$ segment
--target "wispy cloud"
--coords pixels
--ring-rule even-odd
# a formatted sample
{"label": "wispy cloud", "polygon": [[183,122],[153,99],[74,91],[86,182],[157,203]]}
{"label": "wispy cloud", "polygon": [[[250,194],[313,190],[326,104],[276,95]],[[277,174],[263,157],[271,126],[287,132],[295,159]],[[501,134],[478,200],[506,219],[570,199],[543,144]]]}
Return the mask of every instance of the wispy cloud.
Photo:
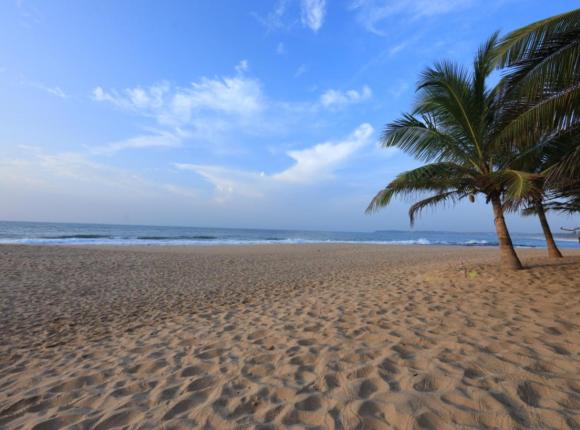
{"label": "wispy cloud", "polygon": [[119,151],[127,149],[134,149],[151,148],[155,147],[160,148],[173,148],[180,147],[184,139],[188,138],[188,134],[177,128],[175,132],[159,131],[150,135],[145,134],[114,142],[101,146],[91,148],[90,153],[97,155],[111,155]]}
{"label": "wispy cloud", "polygon": [[100,86],[94,88],[92,96],[95,101],[110,104],[123,111],[152,120],[160,130],[153,133],[142,134],[119,142],[114,142],[97,149],[97,151],[114,152],[124,149],[154,147],[173,147],[178,146],[187,139],[195,139],[208,141],[217,141],[221,135],[232,129],[250,131],[257,127],[260,122],[256,120],[266,108],[267,104],[259,81],[245,76],[244,72],[248,69],[248,61],[242,60],[236,67],[238,74],[230,77],[202,78],[185,87],[174,86],[165,81],[146,87],[137,87],[120,90],[107,90]]}
{"label": "wispy cloud", "polygon": [[326,0],[301,0],[301,20],[304,25],[312,30],[312,31],[317,32],[323,25],[326,13]]}
{"label": "wispy cloud", "polygon": [[229,168],[221,166],[180,163],[176,163],[175,167],[180,170],[187,170],[192,171],[203,178],[215,188],[215,201],[219,203],[224,203],[233,197],[258,198],[264,197],[266,190],[271,187],[264,173],[260,173]]}
{"label": "wispy cloud", "polygon": [[93,99],[99,102],[108,102],[121,109],[138,113],[154,114],[163,108],[166,103],[166,97],[171,89],[169,83],[164,82],[145,88],[138,87],[125,89],[120,93],[115,90],[108,91],[98,85],[93,91]]}
{"label": "wispy cloud", "polygon": [[[229,77],[201,78],[184,87],[173,85],[165,81],[146,87],[140,86],[119,90],[96,87],[91,94],[94,101],[111,105],[120,110],[145,119],[154,124],[148,124],[134,136],[93,148],[91,153],[103,155],[129,149],[160,148],[171,148],[178,147],[188,140],[214,149],[214,152],[228,152],[225,146],[234,144],[229,142],[239,140],[240,135],[264,137],[283,134],[292,124],[303,123],[306,116],[323,115],[325,110],[335,110],[366,101],[372,97],[372,91],[367,85],[358,90],[353,89],[345,91],[330,89],[314,100],[289,102],[267,98],[258,79],[247,76],[248,64],[244,59],[236,66],[237,74]],[[307,70],[303,65],[298,71],[297,76]]]}
{"label": "wispy cloud", "polygon": [[33,6],[31,6],[29,1],[21,0],[16,0],[16,5],[18,9],[20,16],[20,23],[23,27],[30,28],[33,26],[42,22],[42,16],[39,10]]}
{"label": "wispy cloud", "polygon": [[274,9],[265,16],[262,16],[254,12],[253,15],[268,31],[272,31],[280,29],[287,27],[284,20],[284,15],[285,15],[289,4],[289,0],[278,0],[275,5]]}
{"label": "wispy cloud", "polygon": [[[215,112],[243,117],[250,115],[261,110],[263,106],[263,97],[260,83],[256,80],[240,76],[213,79],[203,78],[187,87],[174,87],[164,82],[146,88],[138,87],[126,89],[120,92],[113,90],[108,92],[99,86],[94,89],[93,96],[96,101],[110,103],[121,109],[146,116],[154,117],[160,124],[177,126],[188,124],[194,115],[205,112]],[[247,68],[247,64],[242,62],[238,69]]]}
{"label": "wispy cloud", "polygon": [[396,82],[390,87],[389,92],[393,97],[398,98],[408,91],[411,87],[411,84],[406,81],[400,80]]}
{"label": "wispy cloud", "polygon": [[1,212],[2,219],[38,220],[39,215],[42,219],[54,221],[128,223],[152,224],[161,222],[159,217],[165,217],[165,222],[172,218],[182,225],[208,203],[195,187],[153,177],[147,172],[115,167],[94,161],[81,154],[75,153],[48,153],[35,149],[27,151],[23,148],[23,153],[0,158],[0,192],[4,203]]}
{"label": "wispy cloud", "polygon": [[[317,33],[323,25],[325,20],[327,7],[326,0],[277,0],[273,10],[264,16],[253,12],[253,16],[266,28],[268,32],[277,30],[288,29],[300,23],[305,27]],[[299,9],[294,5],[298,5],[299,1]],[[300,15],[297,15],[298,10]]]}
{"label": "wispy cloud", "polygon": [[407,41],[403,41],[389,48],[388,52],[390,56],[396,55],[398,53],[403,50],[408,46],[409,46],[409,42]]}
{"label": "wispy cloud", "polygon": [[68,97],[67,95],[60,87],[56,86],[57,87],[44,87],[43,89],[50,94],[63,99]]}
{"label": "wispy cloud", "polygon": [[353,133],[343,140],[336,142],[326,142],[301,150],[290,151],[286,154],[296,162],[287,169],[273,176],[275,179],[286,182],[299,183],[312,183],[324,179],[332,178],[333,171],[359,149],[370,141],[373,131],[372,125],[365,123],[357,128]]}
{"label": "wispy cloud", "polygon": [[40,90],[46,93],[59,98],[63,99],[68,98],[67,93],[58,86],[50,86],[43,83],[34,81],[22,80],[21,83],[22,85]]}
{"label": "wispy cloud", "polygon": [[240,74],[242,74],[245,72],[249,69],[249,65],[248,61],[244,59],[239,62],[237,66],[236,64],[235,70]]}
{"label": "wispy cloud", "polygon": [[476,0],[354,0],[351,4],[351,9],[356,12],[357,20],[369,31],[378,35],[384,36],[388,33],[381,25],[386,19],[398,16],[412,20],[446,14],[467,8],[473,4]]}
{"label": "wispy cloud", "polygon": [[360,91],[356,90],[351,90],[343,91],[332,89],[328,90],[321,95],[320,102],[324,107],[331,108],[339,108],[351,104],[357,103],[368,100],[372,97],[372,90],[365,84]]}
{"label": "wispy cloud", "polygon": [[279,55],[284,55],[286,52],[285,46],[283,42],[279,42],[277,45],[276,49],[276,53]]}
{"label": "wispy cloud", "polygon": [[0,184],[22,191],[33,190],[61,193],[80,194],[92,196],[109,194],[124,195],[162,196],[168,192],[182,195],[186,194],[190,196],[196,194],[195,190],[178,186],[173,184],[161,184],[147,180],[134,172],[105,165],[91,160],[84,155],[70,152],[51,154],[45,153],[37,148],[31,148],[25,158],[16,158],[0,160]]}
{"label": "wispy cloud", "polygon": [[269,174],[263,172],[249,171],[221,166],[180,163],[175,164],[176,169],[193,171],[214,186],[217,202],[224,202],[234,197],[260,198],[272,193],[280,192],[281,187],[296,185],[311,185],[315,186],[334,177],[335,171],[345,164],[350,157],[370,142],[374,130],[370,124],[364,123],[342,140],[324,142],[305,149],[288,151],[286,155],[294,161],[289,167],[281,171]]}
{"label": "wispy cloud", "polygon": [[307,66],[303,64],[299,66],[294,74],[294,77],[297,78],[303,75],[307,70]]}

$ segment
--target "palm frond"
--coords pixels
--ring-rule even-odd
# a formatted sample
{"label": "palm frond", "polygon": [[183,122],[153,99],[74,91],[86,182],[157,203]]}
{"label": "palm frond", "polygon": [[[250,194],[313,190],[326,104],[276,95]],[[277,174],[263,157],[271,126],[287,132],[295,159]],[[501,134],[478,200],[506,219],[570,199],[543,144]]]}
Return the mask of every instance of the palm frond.
{"label": "palm frond", "polygon": [[505,93],[512,93],[512,97],[525,97],[531,99],[539,97],[545,93],[552,93],[577,83],[580,76],[580,28],[572,32],[562,35],[546,44],[542,48],[532,52],[525,58],[511,66],[505,74],[499,85]]}
{"label": "palm frond", "polygon": [[557,186],[562,183],[572,180],[571,179],[580,177],[580,144],[576,143],[575,147],[570,148],[568,152],[560,156],[556,163],[552,164],[545,172],[547,183],[552,186]]}
{"label": "palm frond", "polygon": [[443,192],[429,197],[419,201],[413,204],[409,209],[408,213],[411,226],[414,226],[416,219],[420,214],[421,212],[430,207],[434,207],[441,204],[450,203],[455,204],[459,200],[467,196],[467,193],[457,191],[453,191]]}
{"label": "palm frond", "polygon": [[541,20],[528,25],[511,32],[502,40],[497,49],[498,57],[498,62],[501,67],[509,67],[514,63],[518,61],[541,48],[545,41],[551,39],[553,36],[577,29],[580,25],[580,9],[576,9],[571,11]]}
{"label": "palm frond", "polygon": [[580,124],[580,83],[563,91],[550,95],[535,103],[522,103],[523,108],[516,108],[513,113],[508,115],[508,121],[504,120],[504,125],[494,138],[503,144],[519,146],[538,139],[545,133],[562,131]]}
{"label": "palm frond", "polygon": [[498,101],[502,105],[500,125],[496,130],[495,134],[503,144],[521,146],[537,139],[545,133],[562,131],[578,123],[580,111],[580,8],[572,11],[536,22],[512,32],[497,44],[498,64],[504,67],[504,76],[498,86]]}
{"label": "palm frond", "polygon": [[565,214],[572,215],[580,213],[580,199],[574,199],[576,200],[560,201],[548,203],[545,207],[546,210],[561,212]]}
{"label": "palm frond", "polygon": [[386,207],[391,201],[393,197],[397,194],[396,190],[387,186],[376,194],[371,201],[365,211],[366,214],[375,212],[381,208]]}
{"label": "palm frond", "polygon": [[538,174],[510,169],[505,169],[500,172],[501,179],[500,179],[505,189],[506,199],[514,201],[519,200],[528,200],[537,198],[541,198],[543,190],[543,177]]}
{"label": "palm frond", "polygon": [[416,196],[426,192],[435,192],[439,193],[448,191],[449,189],[466,191],[474,189],[471,176],[473,172],[466,168],[452,163],[432,163],[400,174],[392,181],[372,199],[366,210],[367,213],[371,213],[388,205],[394,196],[409,197]]}
{"label": "palm frond", "polygon": [[562,186],[561,188],[553,191],[545,203],[544,206],[546,210],[554,210],[569,214],[580,213],[580,179],[575,179]]}
{"label": "palm frond", "polygon": [[[423,72],[418,85],[419,98],[416,105],[416,113],[431,115],[435,118],[442,128],[454,136],[455,140],[466,142],[474,149],[474,153],[480,158],[483,153],[483,145],[481,131],[481,112],[476,100],[484,95],[477,96],[473,94],[472,80],[467,71],[459,65],[449,62],[441,62]],[[464,142],[464,147],[468,146]]]}
{"label": "palm frond", "polygon": [[463,161],[467,160],[476,167],[477,163],[475,157],[471,156],[469,147],[464,145],[456,138],[452,135],[440,130],[435,120],[428,115],[424,115],[419,119],[413,115],[409,114],[404,114],[402,118],[395,121],[387,125],[381,138],[382,147],[396,147],[420,160],[429,161]]}
{"label": "palm frond", "polygon": [[473,70],[473,93],[481,98],[477,99],[479,109],[485,109],[485,99],[486,89],[485,84],[487,78],[494,69],[497,55],[496,54],[496,48],[499,36],[499,32],[495,32],[482,44],[478,50],[474,63]]}

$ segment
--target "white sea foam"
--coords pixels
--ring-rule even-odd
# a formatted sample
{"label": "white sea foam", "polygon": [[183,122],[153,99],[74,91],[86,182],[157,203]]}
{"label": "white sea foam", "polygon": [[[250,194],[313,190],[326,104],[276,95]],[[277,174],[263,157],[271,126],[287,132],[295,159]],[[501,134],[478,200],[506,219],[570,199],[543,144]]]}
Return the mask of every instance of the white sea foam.
{"label": "white sea foam", "polygon": [[[180,227],[81,224],[35,223],[0,222],[0,244],[59,245],[163,246],[205,246],[228,245],[291,244],[364,244],[387,245],[414,245],[423,246],[438,245],[480,247],[497,246],[497,240],[494,233],[470,233],[423,231],[394,231],[354,232],[304,231],[289,230]],[[516,247],[545,247],[545,239],[538,234],[516,234],[511,235]],[[556,237],[561,248],[577,248],[574,237]]]}
{"label": "white sea foam", "polygon": [[235,245],[287,244],[364,244],[387,245],[483,245],[489,243],[484,240],[471,240],[464,242],[434,241],[424,238],[405,240],[337,240],[329,239],[325,240],[297,238],[263,239],[256,240],[246,239],[205,239],[201,240],[193,239],[154,239],[116,238],[0,238],[0,244],[52,245],[104,245],[127,246],[185,246],[189,245],[202,246]]}

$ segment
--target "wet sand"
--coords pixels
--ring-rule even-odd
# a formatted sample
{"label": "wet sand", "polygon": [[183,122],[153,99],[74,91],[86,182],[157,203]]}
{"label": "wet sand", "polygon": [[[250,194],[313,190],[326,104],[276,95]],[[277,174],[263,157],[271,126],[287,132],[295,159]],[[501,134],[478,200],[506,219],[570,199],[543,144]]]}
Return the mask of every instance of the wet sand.
{"label": "wet sand", "polygon": [[0,246],[0,428],[5,429],[160,429],[275,429],[279,428],[312,429],[569,429],[580,428],[580,251],[565,250],[566,258],[554,263],[544,257],[544,250],[518,250],[529,269],[519,272],[502,272],[496,267],[497,249],[453,247],[396,247],[361,245],[267,245],[263,246],[146,248]]}

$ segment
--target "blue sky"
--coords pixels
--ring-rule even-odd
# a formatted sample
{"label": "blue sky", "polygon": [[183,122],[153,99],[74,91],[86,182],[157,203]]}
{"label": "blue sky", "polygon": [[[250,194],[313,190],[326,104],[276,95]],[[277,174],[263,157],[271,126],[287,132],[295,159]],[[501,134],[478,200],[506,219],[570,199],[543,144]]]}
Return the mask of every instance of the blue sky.
{"label": "blue sky", "polygon": [[[418,72],[443,57],[468,65],[478,45],[495,30],[506,31],[577,6],[576,1],[512,0],[404,0],[142,1],[98,0],[93,2],[5,0],[0,7],[0,219],[13,220],[344,230],[408,229],[407,202],[398,202],[374,216],[363,215],[364,209],[374,194],[400,171],[419,165],[400,151],[380,149],[376,142],[383,126],[411,107]],[[480,202],[427,212],[417,223],[416,229],[471,231],[492,231],[491,209]],[[536,219],[511,216],[508,223],[514,231],[539,231]],[[579,221],[563,216],[551,216],[554,227]]]}

